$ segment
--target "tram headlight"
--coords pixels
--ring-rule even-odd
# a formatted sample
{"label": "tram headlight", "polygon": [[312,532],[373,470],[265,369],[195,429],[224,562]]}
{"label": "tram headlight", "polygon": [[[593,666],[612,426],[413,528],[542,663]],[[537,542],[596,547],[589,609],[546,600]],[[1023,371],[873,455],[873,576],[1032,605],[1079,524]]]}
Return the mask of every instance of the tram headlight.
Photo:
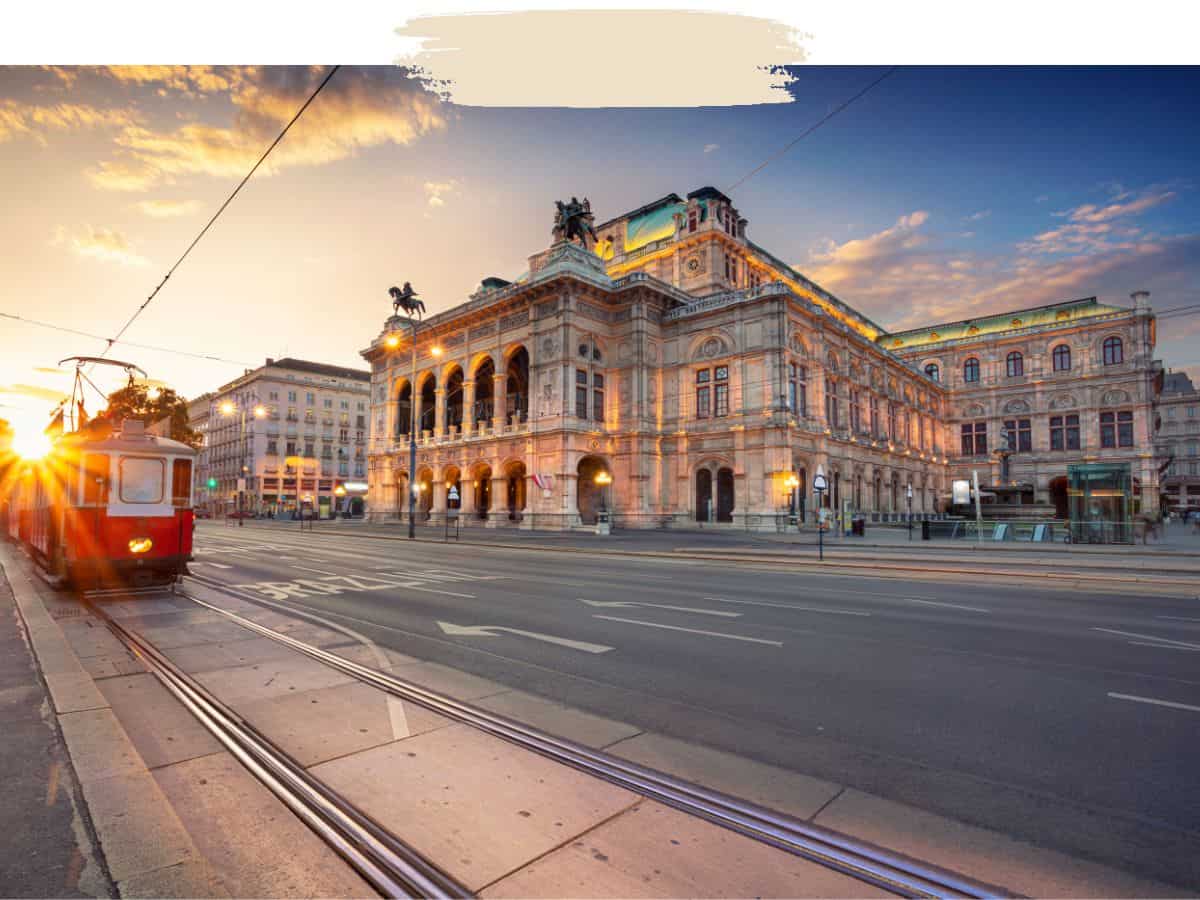
{"label": "tram headlight", "polygon": [[146,537],[131,539],[128,544],[129,551],[135,554],[142,554],[147,552],[152,548],[153,544],[152,540]]}

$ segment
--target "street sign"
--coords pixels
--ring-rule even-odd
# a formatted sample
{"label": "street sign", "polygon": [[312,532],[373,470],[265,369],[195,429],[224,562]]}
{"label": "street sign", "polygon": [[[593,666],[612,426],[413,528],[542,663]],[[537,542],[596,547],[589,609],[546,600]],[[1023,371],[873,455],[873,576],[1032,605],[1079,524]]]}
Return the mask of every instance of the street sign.
{"label": "street sign", "polygon": [[240,492],[244,492],[246,489],[246,478],[240,476],[237,480],[237,490]]}
{"label": "street sign", "polygon": [[971,499],[971,494],[970,481],[965,479],[957,479],[952,482],[952,504],[956,506],[964,506],[969,504]]}
{"label": "street sign", "polygon": [[461,499],[457,487],[453,485],[451,485],[448,490],[447,499],[452,501]]}

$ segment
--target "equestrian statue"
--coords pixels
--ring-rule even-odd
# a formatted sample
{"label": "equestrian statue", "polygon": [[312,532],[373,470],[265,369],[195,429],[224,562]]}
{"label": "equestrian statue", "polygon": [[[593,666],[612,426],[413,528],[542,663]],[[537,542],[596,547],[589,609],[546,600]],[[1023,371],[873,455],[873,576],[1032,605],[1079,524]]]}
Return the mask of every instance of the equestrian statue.
{"label": "equestrian statue", "polygon": [[593,225],[594,218],[588,197],[581,202],[573,196],[568,204],[556,200],[556,215],[552,234],[556,242],[571,242],[577,239],[584,249],[588,249],[588,237],[594,243],[599,240]]}
{"label": "equestrian statue", "polygon": [[411,317],[415,313],[425,314],[425,306],[422,300],[418,299],[419,295],[414,291],[409,281],[405,281],[402,289],[394,286],[390,288],[388,292],[393,301],[394,314],[398,314],[401,308]]}

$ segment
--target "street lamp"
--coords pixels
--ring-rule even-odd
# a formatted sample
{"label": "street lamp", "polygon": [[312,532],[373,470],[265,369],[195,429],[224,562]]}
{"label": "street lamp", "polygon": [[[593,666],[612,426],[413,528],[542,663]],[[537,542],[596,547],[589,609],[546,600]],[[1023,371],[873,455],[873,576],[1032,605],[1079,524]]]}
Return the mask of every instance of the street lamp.
{"label": "street lamp", "polygon": [[600,488],[601,494],[601,512],[606,514],[608,505],[607,494],[607,488],[612,482],[612,475],[603,469],[594,476],[594,483]]}
{"label": "street lamp", "polygon": [[813,489],[817,496],[818,520],[818,534],[819,560],[823,561],[823,536],[826,520],[826,511],[823,506],[823,495],[829,485],[823,470],[823,466],[818,465],[816,473],[813,479]]}
{"label": "street lamp", "polygon": [[[246,430],[246,407],[240,407],[231,400],[225,400],[220,404],[219,409],[224,416],[231,416],[236,413],[240,413],[239,446],[240,467],[239,482],[237,497],[238,525],[242,528],[244,524],[242,515],[247,476],[249,469],[246,463],[246,448],[245,444]],[[254,418],[263,418],[267,413],[266,408],[259,403],[256,395],[251,394],[249,399],[253,400],[255,404],[251,411]]]}
{"label": "street lamp", "polygon": [[784,485],[788,488],[789,494],[789,525],[796,517],[796,490],[799,486],[799,480],[795,472],[789,472],[784,481]]}
{"label": "street lamp", "polygon": [[910,542],[912,539],[912,508],[913,490],[911,481],[907,484],[906,493],[908,512],[908,538]]}
{"label": "street lamp", "polygon": [[[336,498],[340,501],[344,498],[347,492],[343,484],[338,484],[335,488],[333,492]],[[341,511],[344,513],[344,510]]]}

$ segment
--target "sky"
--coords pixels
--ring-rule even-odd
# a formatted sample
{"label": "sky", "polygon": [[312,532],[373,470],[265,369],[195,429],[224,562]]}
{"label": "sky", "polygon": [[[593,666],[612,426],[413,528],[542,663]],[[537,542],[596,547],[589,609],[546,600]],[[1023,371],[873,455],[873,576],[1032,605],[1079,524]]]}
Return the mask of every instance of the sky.
{"label": "sky", "polygon": [[[600,222],[662,196],[711,185],[724,190],[888,70],[882,67],[799,65],[778,73],[770,102],[722,106],[587,108],[473,106],[444,99],[444,87],[397,67],[343,67],[124,336],[111,352],[189,397],[215,388],[270,357],[290,356],[355,367],[391,311],[387,287],[410,280],[433,313],[464,302],[485,276],[516,277],[549,242],[555,199],[588,195]],[[1200,70],[1161,68],[900,67],[858,100],[730,192],[754,240],[884,327],[898,329],[1088,296],[1123,305],[1133,290],[1147,289],[1158,311],[1195,303],[1200,295],[1200,195],[1197,190]],[[76,68],[0,67],[0,285],[0,312],[96,335],[112,335],[136,310],[327,71],[321,67],[150,67]],[[102,352],[106,342],[0,317],[0,415],[21,428],[40,428],[71,382],[59,359]],[[1157,354],[1166,366],[1200,375],[1200,314],[1162,321]],[[120,379],[97,371],[101,388],[116,387]],[[199,359],[150,347],[222,359]]]}

